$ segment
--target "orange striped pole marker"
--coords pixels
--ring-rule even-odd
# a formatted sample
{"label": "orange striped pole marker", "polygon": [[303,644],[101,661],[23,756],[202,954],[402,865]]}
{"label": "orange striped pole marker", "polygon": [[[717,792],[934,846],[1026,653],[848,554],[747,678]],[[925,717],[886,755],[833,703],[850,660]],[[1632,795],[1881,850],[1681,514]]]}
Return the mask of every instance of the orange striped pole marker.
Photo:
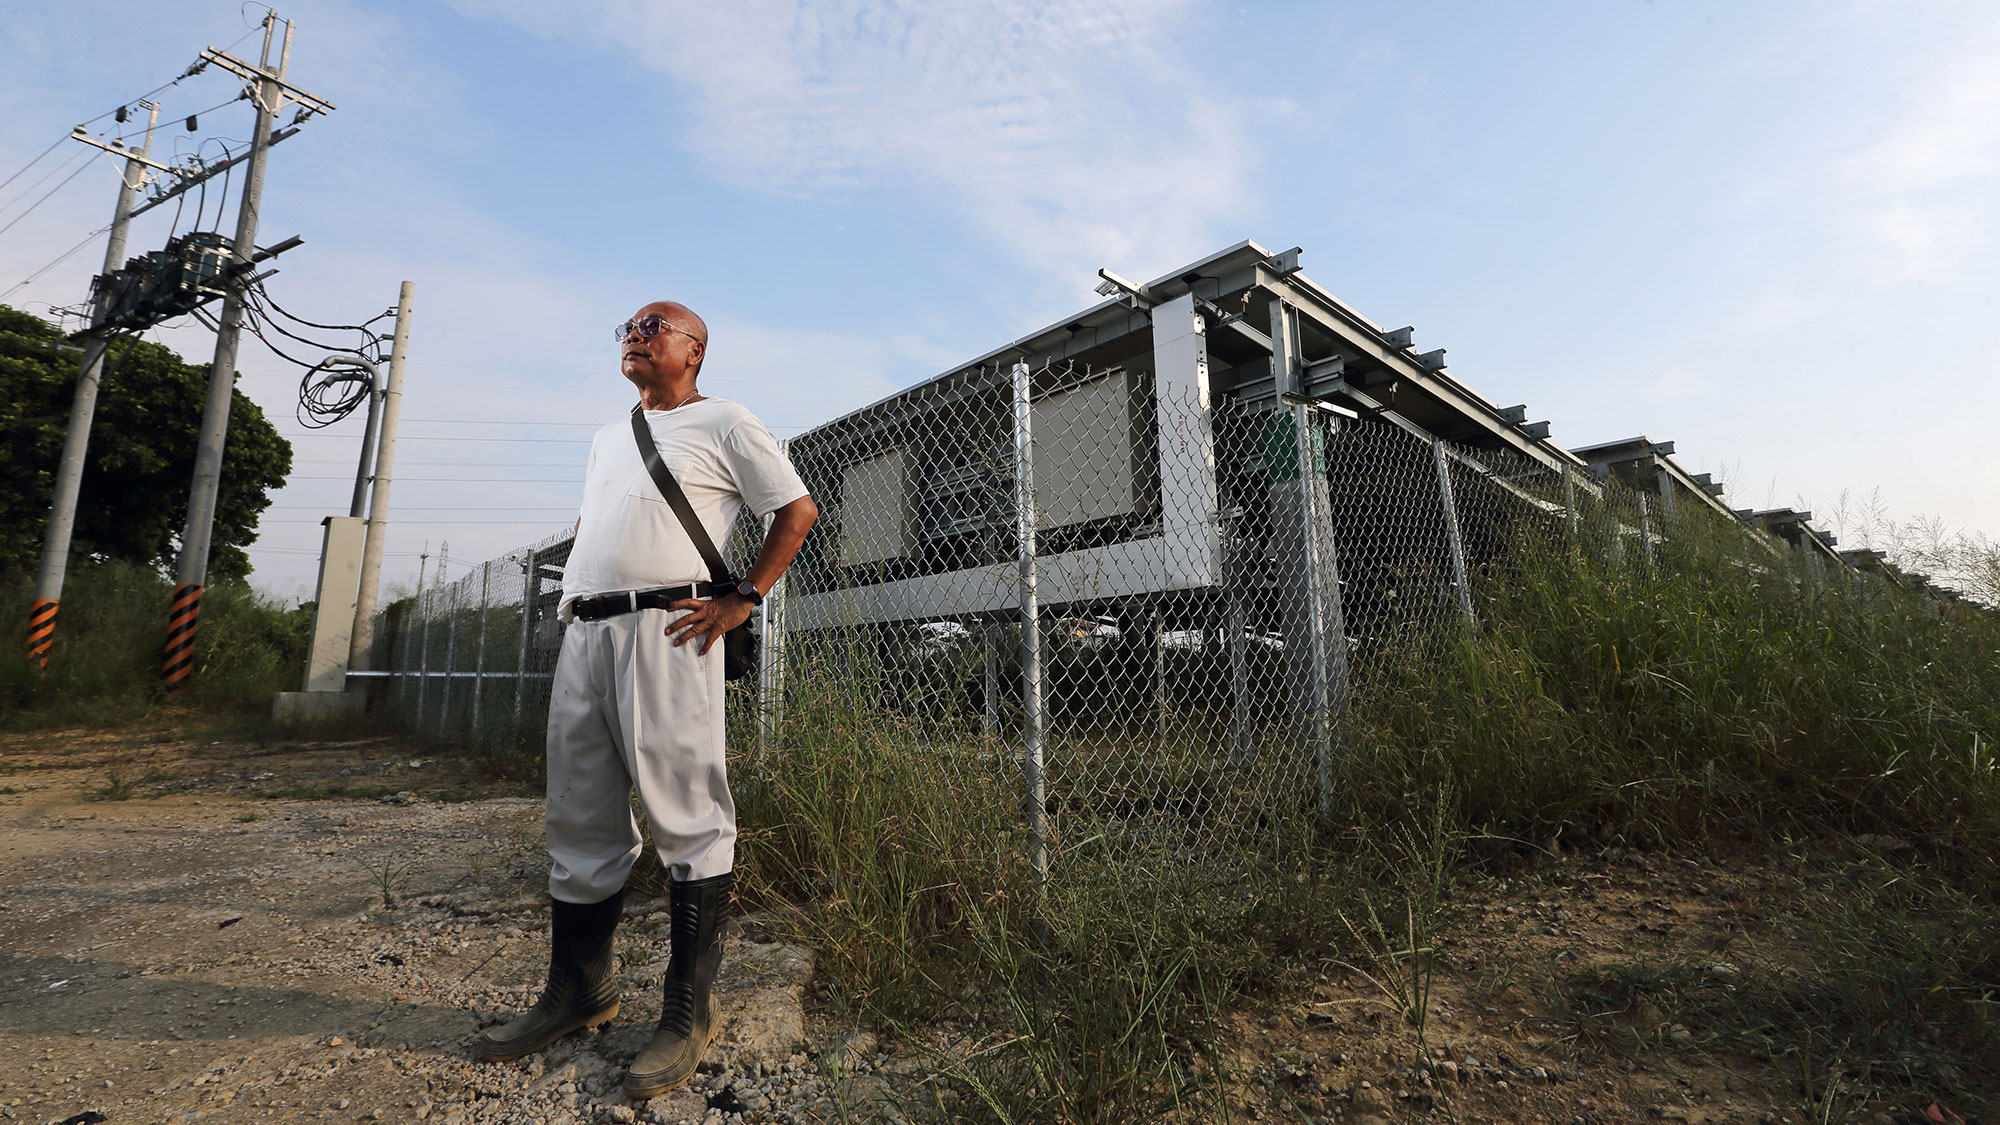
{"label": "orange striped pole marker", "polygon": [[162,678],[168,691],[174,691],[187,679],[192,669],[194,645],[203,587],[199,585],[179,585],[175,589],[170,611],[169,628],[164,651]]}
{"label": "orange striped pole marker", "polygon": [[53,600],[36,600],[32,607],[28,636],[28,658],[42,670],[46,670],[50,652],[59,603]]}

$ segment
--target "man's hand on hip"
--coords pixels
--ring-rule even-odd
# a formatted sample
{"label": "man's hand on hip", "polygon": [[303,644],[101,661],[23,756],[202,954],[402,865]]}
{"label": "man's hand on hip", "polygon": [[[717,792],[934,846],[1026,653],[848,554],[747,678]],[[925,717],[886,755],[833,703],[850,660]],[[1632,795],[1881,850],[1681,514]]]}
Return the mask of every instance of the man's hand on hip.
{"label": "man's hand on hip", "polygon": [[699,637],[704,638],[699,654],[705,655],[724,634],[748,620],[754,608],[747,598],[732,593],[712,600],[690,598],[669,603],[669,610],[690,610],[688,614],[671,622],[665,631],[677,647]]}

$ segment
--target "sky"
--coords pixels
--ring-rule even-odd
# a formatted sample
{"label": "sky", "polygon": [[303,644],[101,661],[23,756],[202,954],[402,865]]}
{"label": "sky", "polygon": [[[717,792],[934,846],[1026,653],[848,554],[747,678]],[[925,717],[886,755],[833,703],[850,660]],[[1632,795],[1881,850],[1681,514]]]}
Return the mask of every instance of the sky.
{"label": "sky", "polygon": [[[2000,534],[2000,472],[1989,431],[2000,409],[2000,9],[1989,2],[1237,4],[1191,0],[598,2],[306,0],[280,9],[296,22],[289,79],[338,107],[271,152],[259,242],[303,235],[267,288],[288,310],[344,324],[381,313],[408,279],[416,293],[384,586],[405,590],[448,549],[451,575],[569,525],[590,433],[630,409],[609,329],[651,299],[681,299],[712,326],[702,390],[743,402],[786,437],[1093,305],[1098,268],[1147,280],[1243,239],[1303,250],[1304,273],[1378,324],[1415,324],[1419,350],[1447,347],[1452,374],[1499,404],[1523,402],[1570,448],[1640,434],[1677,443],[1677,461],[1723,479],[1731,506],[1833,509],[1872,496],[1894,513]],[[109,219],[118,172],[65,135],[183,72],[204,45],[255,58],[262,6],[234,1],[2,3],[0,179],[57,146],[1,194],[0,303],[41,313],[82,302],[103,255],[102,235],[43,270]],[[279,598],[310,597],[322,516],[347,510],[362,416],[308,435],[292,416],[300,373],[244,337],[241,386],[295,442],[297,463],[251,550],[256,585]],[[164,91],[156,154],[233,150],[250,134],[251,109],[214,68]],[[184,320],[147,334],[205,366],[214,346],[208,330]],[[159,247],[175,218],[172,204],[134,221],[129,253]]]}

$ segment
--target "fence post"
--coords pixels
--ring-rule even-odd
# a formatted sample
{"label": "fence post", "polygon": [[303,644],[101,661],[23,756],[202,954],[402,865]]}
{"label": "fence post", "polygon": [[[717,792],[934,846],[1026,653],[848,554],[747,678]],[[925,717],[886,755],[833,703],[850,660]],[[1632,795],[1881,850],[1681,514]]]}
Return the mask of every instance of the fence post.
{"label": "fence post", "polygon": [[1232,718],[1229,732],[1231,764],[1238,767],[1248,766],[1253,760],[1250,737],[1252,716],[1250,679],[1247,652],[1247,620],[1238,590],[1231,588],[1225,595],[1227,602],[1225,619],[1232,692]]}
{"label": "fence post", "polygon": [[429,641],[431,621],[431,604],[435,599],[435,581],[430,591],[419,590],[418,607],[422,619],[419,643],[419,673],[415,711],[414,727],[421,729],[425,709],[429,674]]}
{"label": "fence post", "polygon": [[1462,535],[1449,468],[1449,459],[1442,439],[1432,436],[1431,445],[1443,510],[1455,585],[1460,609],[1467,625],[1476,625]]}
{"label": "fence post", "polygon": [[1577,507],[1577,492],[1571,467],[1565,463],[1561,468],[1567,528],[1569,542],[1573,545],[1577,542],[1579,534],[1579,513]]}
{"label": "fence post", "polygon": [[1642,562],[1646,574],[1650,579],[1653,563],[1653,537],[1650,502],[1644,489],[1635,490],[1638,506]]}
{"label": "fence post", "polygon": [[480,726],[485,673],[488,620],[487,610],[490,593],[490,574],[492,562],[489,558],[481,567],[481,593],[479,607],[478,651],[476,659],[470,720],[470,728],[474,739],[484,739]]}
{"label": "fence post", "polygon": [[1024,360],[1013,364],[1014,465],[1023,677],[1023,755],[1027,818],[1032,850],[1031,862],[1038,886],[1045,886],[1048,878],[1048,841],[1043,754],[1043,694],[1036,566],[1036,516],[1034,510],[1030,369]]}
{"label": "fence post", "polygon": [[[421,589],[410,600],[410,606],[405,611],[397,639],[400,643],[399,653],[390,653],[394,661],[396,696],[396,704],[399,709],[407,709],[411,664],[410,656],[415,632],[420,621]],[[414,615],[419,621],[410,620]]]}
{"label": "fence post", "polygon": [[450,617],[447,632],[447,647],[444,672],[444,682],[441,688],[441,706],[439,734],[444,736],[449,730],[449,708],[453,678],[456,671],[456,645],[460,604],[460,589],[464,584],[464,579],[451,584]]}
{"label": "fence post", "polygon": [[760,672],[758,688],[759,718],[759,751],[760,757],[778,745],[785,694],[785,628],[786,582],[781,575],[759,610],[761,621]]}
{"label": "fence post", "polygon": [[[1280,572],[1285,654],[1293,698],[1298,701],[1297,721],[1314,760],[1322,816],[1330,815],[1333,805],[1333,761],[1346,714],[1348,687],[1347,649],[1337,554],[1332,532],[1331,500],[1321,416],[1314,406],[1300,402],[1283,408],[1271,417],[1265,456],[1275,542],[1298,548]],[[1274,372],[1281,394],[1299,395],[1302,366],[1296,310],[1280,300],[1270,305]]]}
{"label": "fence post", "polygon": [[1155,717],[1155,739],[1163,743],[1168,732],[1170,704],[1168,689],[1164,614],[1157,604],[1150,607],[1146,617],[1151,659],[1152,705]]}
{"label": "fence post", "polygon": [[524,594],[521,611],[514,698],[512,712],[516,738],[518,738],[521,724],[529,653],[534,624],[533,611],[538,591],[538,578],[536,552],[529,548],[524,559]]}

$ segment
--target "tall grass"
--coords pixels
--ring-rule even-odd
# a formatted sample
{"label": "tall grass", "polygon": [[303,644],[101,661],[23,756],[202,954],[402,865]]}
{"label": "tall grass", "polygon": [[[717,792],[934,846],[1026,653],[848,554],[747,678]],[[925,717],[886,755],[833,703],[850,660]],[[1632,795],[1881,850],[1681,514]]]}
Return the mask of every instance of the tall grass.
{"label": "tall grass", "polygon": [[1340,921],[1370,889],[1399,920],[1409,911],[1397,885],[1374,886],[1356,870],[1354,853],[1316,841],[1310,816],[1273,818],[1241,805],[1208,809],[1201,858],[1190,855],[1185,827],[1155,815],[1120,823],[1057,822],[1054,879],[1038,887],[1028,866],[1015,743],[960,732],[949,736],[926,718],[887,713],[851,653],[825,654],[788,672],[797,688],[779,752],[739,761],[734,782],[743,829],[738,867],[747,898],[780,914],[816,950],[837,999],[855,1014],[889,1028],[913,1029],[953,1015],[977,1030],[938,1050],[936,1065],[961,1083],[979,1114],[996,1121],[1219,1120],[1227,1116],[1225,1075],[1213,1052],[1218,1020],[1235,998],[1272,986],[1304,950],[1316,958],[1350,940]]}
{"label": "tall grass", "polygon": [[1864,576],[1814,575],[1786,557],[1746,554],[1741,535],[1690,527],[1651,568],[1613,566],[1582,549],[1528,541],[1484,585],[1479,628],[1413,635],[1383,654],[1359,687],[1357,736],[1345,761],[1343,817],[1367,821],[1449,786],[1459,797],[1461,826],[1475,837],[1686,844],[1744,832],[1763,837],[1798,831],[1900,834],[1994,889],[2000,875],[2000,617],[1969,607],[1937,604]]}
{"label": "tall grass", "polygon": [[[783,915],[817,949],[838,997],[858,1014],[893,1028],[955,1015],[978,1030],[938,1059],[974,1093],[971,1104],[996,1121],[1213,1120],[1226,1115],[1228,1082],[1213,1051],[1223,1013],[1292,979],[1295,968],[1340,960],[1375,982],[1421,1043],[1436,931],[1455,872],[1553,843],[1667,846],[1871,833],[1908,839],[1954,889],[1926,898],[1908,933],[1991,932],[2000,912],[2000,624],[1984,611],[1939,606],[1903,589],[1810,573],[1785,554],[1752,549],[1734,529],[1686,526],[1650,560],[1598,553],[1554,536],[1527,534],[1481,576],[1476,629],[1451,622],[1375,641],[1356,657],[1353,701],[1329,811],[1287,804],[1204,806],[1198,834],[1170,809],[1092,819],[1056,808],[1054,879],[1039,890],[1026,870],[1016,742],[973,734],[930,712],[886,707],[862,659],[822,657],[795,663],[781,750],[738,763],[745,893]],[[1762,1000],[1736,999],[1742,1010],[1812,1012],[1810,1019],[1742,1024],[1874,1050],[1867,1028],[1991,1022],[1981,985],[1991,953],[1910,939],[1774,976]],[[1874,952],[1908,960],[1868,984]],[[1952,992],[1917,985],[1949,978]]]}
{"label": "tall grass", "polygon": [[[172,583],[149,568],[114,561],[73,566],[66,578],[52,657],[45,675],[26,661],[24,646],[0,656],[0,726],[17,729],[74,724],[112,724],[132,721],[163,703],[158,677]],[[267,707],[274,691],[296,689],[302,670],[310,615],[298,610],[285,610],[241,583],[217,583],[204,590],[193,677],[175,697],[175,705],[213,714]],[[0,597],[16,607],[24,624],[32,596],[32,574],[0,575]]]}

